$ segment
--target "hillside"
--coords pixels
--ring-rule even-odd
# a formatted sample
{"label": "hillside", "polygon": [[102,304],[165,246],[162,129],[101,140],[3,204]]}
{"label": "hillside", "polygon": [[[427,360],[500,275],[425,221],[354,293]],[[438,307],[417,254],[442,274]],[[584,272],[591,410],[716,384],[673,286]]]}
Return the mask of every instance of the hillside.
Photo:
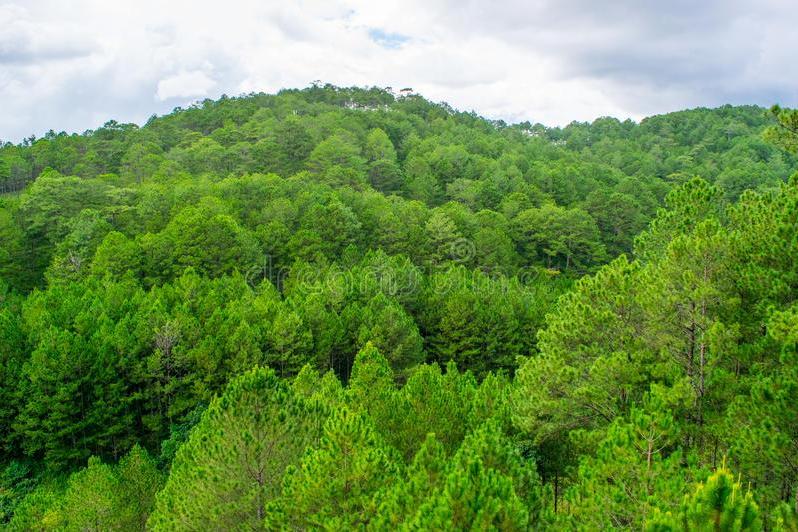
{"label": "hillside", "polygon": [[754,106],[695,109],[623,123],[610,117],[560,128],[492,121],[414,96],[397,97],[385,90],[313,86],[308,89],[208,100],[137,125],[112,122],[83,134],[53,134],[0,148],[0,519],[15,529],[94,529],[301,528],[415,528],[588,529],[697,526],[713,518],[705,499],[730,523],[773,527],[796,522],[798,491],[798,410],[793,400],[798,379],[797,235],[798,161],[772,113]]}

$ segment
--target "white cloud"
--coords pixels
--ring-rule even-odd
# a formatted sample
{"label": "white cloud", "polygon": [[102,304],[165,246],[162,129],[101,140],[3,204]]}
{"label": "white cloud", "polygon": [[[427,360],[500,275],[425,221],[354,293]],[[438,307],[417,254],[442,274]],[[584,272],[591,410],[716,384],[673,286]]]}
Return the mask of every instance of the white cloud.
{"label": "white cloud", "polygon": [[798,70],[791,53],[798,46],[798,35],[793,28],[798,6],[786,0],[709,0],[701,4],[686,0],[665,3],[631,0],[608,3],[585,0],[506,0],[490,2],[443,0],[309,0],[288,2],[183,0],[74,0],[68,3],[51,0],[0,0],[0,138],[15,140],[50,129],[76,131],[99,126],[105,119],[142,122],[153,113],[162,113],[197,98],[305,86],[315,79],[340,85],[410,86],[429,98],[494,118],[559,124],[606,115],[635,118],[685,107],[728,103],[798,104],[794,83]]}
{"label": "white cloud", "polygon": [[194,71],[188,72],[182,71],[177,74],[169,77],[158,82],[156,94],[158,100],[163,101],[170,98],[194,98],[208,95],[210,89],[216,85],[216,82],[201,71]]}
{"label": "white cloud", "polygon": [[11,65],[35,62],[42,64],[52,60],[65,60],[82,57],[90,54],[95,45],[92,41],[90,36],[59,27],[54,21],[44,21],[38,22],[30,19],[27,12],[23,7],[12,4],[0,4],[0,61],[0,65]]}

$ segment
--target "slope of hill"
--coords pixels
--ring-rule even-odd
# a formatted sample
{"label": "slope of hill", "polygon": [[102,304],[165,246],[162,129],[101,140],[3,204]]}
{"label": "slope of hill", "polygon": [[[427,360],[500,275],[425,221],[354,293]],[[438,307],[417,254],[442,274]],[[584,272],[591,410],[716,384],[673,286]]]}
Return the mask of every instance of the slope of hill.
{"label": "slope of hill", "polygon": [[[343,528],[538,527],[635,528],[706,522],[700,501],[713,496],[733,522],[792,522],[788,501],[798,487],[794,394],[796,209],[795,157],[762,139],[774,117],[757,106],[696,109],[626,123],[609,118],[557,128],[489,121],[416,96],[397,97],[381,89],[317,87],[209,101],[137,125],[112,123],[81,135],[55,134],[0,148],[0,324],[0,515],[13,528],[188,528]],[[722,497],[741,491],[723,459],[756,488],[754,495]]]}

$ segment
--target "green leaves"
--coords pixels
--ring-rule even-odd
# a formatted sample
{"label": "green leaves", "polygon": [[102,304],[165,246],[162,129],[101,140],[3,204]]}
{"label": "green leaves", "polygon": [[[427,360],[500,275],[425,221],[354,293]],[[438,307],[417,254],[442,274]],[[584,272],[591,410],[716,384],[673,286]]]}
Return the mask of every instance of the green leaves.
{"label": "green leaves", "polygon": [[648,229],[639,235],[635,240],[635,256],[645,262],[658,256],[665,252],[669,241],[680,235],[686,235],[701,221],[711,218],[719,219],[723,206],[720,201],[720,190],[703,179],[695,178],[672,190],[666,198],[667,209],[660,209]]}
{"label": "green leaves", "polygon": [[730,471],[723,467],[714,472],[705,482],[698,485],[694,493],[685,499],[676,515],[670,512],[656,514],[646,526],[646,530],[653,531],[681,530],[716,531],[755,531],[762,530],[762,523],[758,508],[750,491],[744,491],[740,483],[735,480]]}
{"label": "green leaves", "polygon": [[[17,193],[0,199],[0,467],[9,472],[0,500],[18,528],[142,529],[163,478],[141,447],[161,451],[160,465],[171,472],[148,525],[153,528],[485,529],[666,527],[756,528],[753,499],[719,476],[681,506],[688,485],[727,455],[744,484],[751,481],[765,527],[790,526],[797,482],[795,299],[798,295],[798,197],[795,179],[779,187],[797,161],[758,138],[767,121],[758,107],[702,109],[648,118],[639,124],[606,118],[561,128],[493,122],[415,97],[396,99],[385,90],[312,86],[305,90],[207,101],[138,126],[113,123],[83,135],[51,134],[18,146],[0,145],[0,191]],[[779,124],[765,135],[792,150],[793,111],[774,109]]]}
{"label": "green leaves", "polygon": [[765,130],[764,135],[765,139],[788,151],[793,152],[798,151],[798,110],[790,109],[784,109],[775,104],[771,109],[771,114],[775,117],[777,124],[771,126]]}
{"label": "green leaves", "polygon": [[513,221],[514,235],[521,254],[527,264],[535,263],[566,271],[573,270],[580,273],[585,272],[591,264],[597,264],[603,262],[606,250],[600,240],[600,235],[594,219],[586,212],[580,209],[566,209],[550,204],[546,204],[539,208],[530,209],[520,212]]}
{"label": "green leaves", "polygon": [[633,407],[627,420],[619,417],[615,420],[598,446],[595,457],[587,455],[582,458],[574,485],[565,494],[568,513],[557,518],[577,526],[593,529],[616,528],[639,528],[656,508],[675,508],[686,489],[686,480],[697,473],[684,465],[685,458],[680,451],[673,450],[681,434],[672,411],[655,390],[647,400],[644,408]]}
{"label": "green leaves", "polygon": [[548,326],[539,333],[539,348],[541,353],[526,360],[518,371],[514,401],[516,422],[541,442],[574,429],[594,429],[606,426],[617,416],[626,412],[631,402],[641,397],[649,368],[645,364],[653,355],[639,340],[644,317],[636,298],[639,289],[635,277],[640,267],[623,256],[603,268],[593,277],[582,278],[572,291],[560,298],[558,312],[548,317]]}
{"label": "green leaves", "polygon": [[[795,382],[792,270],[782,259],[792,255],[794,187],[787,185],[776,195],[747,195],[737,207],[724,211],[717,199],[717,189],[695,179],[668,196],[673,210],[663,211],[637,244],[641,261],[618,259],[592,276],[579,281],[572,292],[562,297],[539,337],[540,354],[527,359],[518,371],[513,399],[515,423],[537,443],[567,449],[570,444],[587,455],[597,452],[596,458],[582,458],[576,483],[567,496],[569,517],[591,528],[641,526],[641,516],[652,514],[652,497],[664,499],[672,512],[691,470],[682,463],[715,464],[727,451],[746,480],[756,483],[760,502],[773,509],[794,493],[796,480],[793,461],[795,411],[786,400]],[[741,521],[730,529],[750,526],[753,521],[735,514]],[[641,456],[646,456],[645,474],[634,467]],[[652,450],[663,452],[659,463]]]}
{"label": "green leaves", "polygon": [[376,508],[374,497],[378,490],[392,483],[396,478],[398,468],[395,454],[382,441],[365,416],[343,409],[332,415],[325,425],[323,435],[317,448],[308,452],[297,466],[287,471],[282,495],[268,510],[266,521],[267,528],[319,528],[327,530],[336,530],[362,527],[368,524]]}
{"label": "green leaves", "polygon": [[287,467],[297,461],[307,446],[318,440],[322,413],[299,398],[271,370],[256,368],[233,380],[222,395],[212,402],[185,444],[178,449],[166,486],[158,496],[154,512],[147,525],[155,530],[181,528],[256,528],[265,516],[267,503],[279,494],[282,476]]}
{"label": "green leaves", "polygon": [[59,482],[44,482],[21,501],[10,524],[11,530],[145,530],[146,521],[153,507],[155,494],[163,485],[163,476],[145,450],[135,445],[116,465],[106,464],[96,457],[90,457],[87,466],[69,476],[64,486]]}
{"label": "green leaves", "polygon": [[319,143],[310,154],[307,161],[307,168],[312,172],[331,179],[340,172],[345,172],[350,183],[359,181],[365,172],[366,166],[360,149],[348,133],[344,131],[340,131]]}
{"label": "green leaves", "polygon": [[452,458],[447,460],[445,450],[433,434],[429,434],[408,468],[406,480],[392,485],[382,497],[376,520],[373,524],[374,529],[392,528],[401,530],[426,529],[478,529],[523,530],[532,524],[539,508],[539,483],[533,466],[523,460],[494,423],[486,423],[468,436]]}

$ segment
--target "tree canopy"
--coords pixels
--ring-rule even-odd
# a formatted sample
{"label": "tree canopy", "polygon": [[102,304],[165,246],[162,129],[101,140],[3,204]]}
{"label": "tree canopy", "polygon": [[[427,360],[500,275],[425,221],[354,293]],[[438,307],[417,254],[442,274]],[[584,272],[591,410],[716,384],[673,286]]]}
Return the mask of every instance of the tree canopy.
{"label": "tree canopy", "polygon": [[111,122],[82,134],[53,133],[0,149],[0,525],[12,530],[497,529],[795,530],[798,526],[798,169],[795,110],[748,106],[680,111],[635,122],[605,118],[558,128],[492,121],[414,96],[395,96],[390,90],[313,85],[305,89],[206,100],[138,125]]}

